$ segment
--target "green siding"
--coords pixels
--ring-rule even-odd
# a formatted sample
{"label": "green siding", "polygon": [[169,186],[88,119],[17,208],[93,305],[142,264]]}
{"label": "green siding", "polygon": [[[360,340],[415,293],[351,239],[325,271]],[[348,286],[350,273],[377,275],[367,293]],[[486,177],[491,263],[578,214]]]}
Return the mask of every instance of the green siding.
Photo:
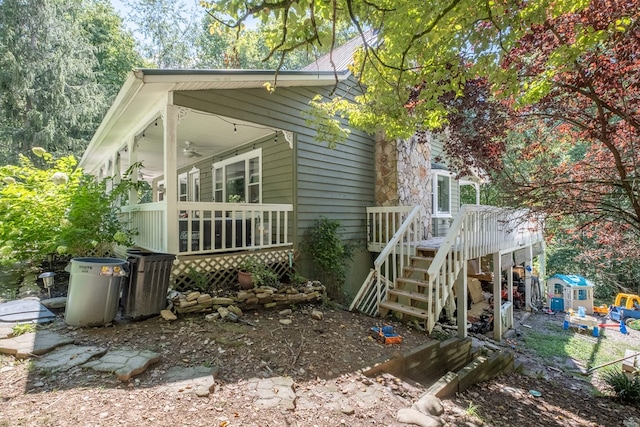
{"label": "green siding", "polygon": [[[375,178],[374,141],[372,136],[353,130],[347,142],[332,150],[314,140],[316,132],[307,126],[300,112],[309,108],[308,103],[315,94],[328,95],[333,87],[320,88],[279,88],[271,94],[262,89],[194,91],[174,93],[174,102],[179,105],[293,132],[295,136],[293,153],[286,143],[263,144],[263,202],[268,203],[294,203],[294,245],[299,249],[305,232],[321,216],[340,220],[343,238],[357,244],[357,252],[366,248],[366,222],[365,207],[374,205]],[[358,264],[349,277],[359,286],[372,264]],[[370,256],[359,252],[359,259]],[[303,257],[303,262],[309,270],[308,261]],[[338,93],[343,93],[343,87],[338,87]],[[279,148],[266,150],[270,146]]]}

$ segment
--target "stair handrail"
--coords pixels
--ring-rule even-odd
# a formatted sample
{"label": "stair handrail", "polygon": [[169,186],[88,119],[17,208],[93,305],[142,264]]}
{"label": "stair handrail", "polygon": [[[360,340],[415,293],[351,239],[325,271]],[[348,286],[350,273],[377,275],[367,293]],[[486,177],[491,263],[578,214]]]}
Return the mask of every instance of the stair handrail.
{"label": "stair handrail", "polygon": [[420,222],[422,206],[418,205],[412,208],[410,212],[374,261],[374,267],[361,287],[350,305],[350,310],[362,305],[361,311],[373,316],[377,314],[380,302],[386,298],[389,287],[394,283],[394,279],[398,276],[398,272],[402,272],[404,266],[409,264],[410,257],[415,253],[415,249],[418,243],[422,238],[422,228]]}

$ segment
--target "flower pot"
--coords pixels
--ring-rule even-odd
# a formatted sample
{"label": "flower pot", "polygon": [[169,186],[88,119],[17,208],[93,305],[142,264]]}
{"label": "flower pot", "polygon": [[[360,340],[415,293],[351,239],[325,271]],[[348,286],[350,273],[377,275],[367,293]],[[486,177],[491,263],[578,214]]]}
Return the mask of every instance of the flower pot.
{"label": "flower pot", "polygon": [[240,289],[251,289],[254,287],[253,278],[251,273],[239,270],[238,273],[238,280]]}

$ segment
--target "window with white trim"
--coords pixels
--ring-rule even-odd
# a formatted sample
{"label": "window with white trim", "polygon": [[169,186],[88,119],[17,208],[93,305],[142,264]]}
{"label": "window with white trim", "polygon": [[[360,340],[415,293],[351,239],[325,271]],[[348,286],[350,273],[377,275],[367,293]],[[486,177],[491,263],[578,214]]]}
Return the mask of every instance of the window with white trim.
{"label": "window with white trim", "polygon": [[196,202],[200,201],[200,170],[194,167],[189,172],[188,195],[188,200]]}
{"label": "window with white trim", "polygon": [[178,201],[187,201],[188,195],[188,175],[185,171],[185,173],[179,174],[178,177]]}
{"label": "window with white trim", "polygon": [[261,149],[257,149],[213,164],[212,168],[213,186],[213,200],[216,202],[223,202],[261,203],[261,185],[262,181],[261,172]]}
{"label": "window with white trim", "polygon": [[433,211],[432,215],[435,217],[451,217],[451,174],[447,172],[439,171],[433,173]]}

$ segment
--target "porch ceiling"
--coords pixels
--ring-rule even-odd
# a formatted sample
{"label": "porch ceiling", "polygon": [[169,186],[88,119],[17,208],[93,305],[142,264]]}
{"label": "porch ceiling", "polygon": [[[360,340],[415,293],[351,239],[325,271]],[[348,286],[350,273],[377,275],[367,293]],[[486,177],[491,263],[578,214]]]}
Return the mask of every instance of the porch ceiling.
{"label": "porch ceiling", "polygon": [[[178,127],[177,143],[178,141],[177,164],[180,169],[200,161],[206,158],[215,156],[241,145],[275,134],[275,130],[270,128],[222,116],[210,114],[189,109],[187,116],[182,119]],[[164,175],[163,164],[164,160],[163,137],[163,120],[159,118],[144,129],[138,137],[134,148],[137,152],[138,160],[143,166],[140,171],[146,181]],[[191,148],[201,155],[200,157],[188,157],[183,150],[186,146],[188,140]],[[123,171],[129,167],[128,157],[124,151],[121,155],[121,166]]]}
{"label": "porch ceiling", "polygon": [[[137,140],[138,160],[144,163],[143,176],[147,179],[161,175],[163,170],[163,129],[160,113],[170,100],[172,91],[224,89],[260,88],[268,81],[273,81],[274,72],[261,70],[156,70],[149,69],[132,71],[92,139],[80,162],[80,166],[88,173],[97,174],[101,167],[119,150],[124,161],[120,166],[123,172],[128,166],[128,157],[125,152],[128,141]],[[181,154],[185,141],[191,141],[193,146],[205,157],[274,133],[276,129],[268,129],[229,118],[201,113],[189,114],[180,121],[178,133],[178,166],[185,166],[202,158],[186,158]],[[333,72],[292,71],[278,73],[278,87],[304,86],[333,86],[336,76]],[[348,73],[338,73],[338,79],[348,78]],[[236,122],[236,133],[232,124]]]}

